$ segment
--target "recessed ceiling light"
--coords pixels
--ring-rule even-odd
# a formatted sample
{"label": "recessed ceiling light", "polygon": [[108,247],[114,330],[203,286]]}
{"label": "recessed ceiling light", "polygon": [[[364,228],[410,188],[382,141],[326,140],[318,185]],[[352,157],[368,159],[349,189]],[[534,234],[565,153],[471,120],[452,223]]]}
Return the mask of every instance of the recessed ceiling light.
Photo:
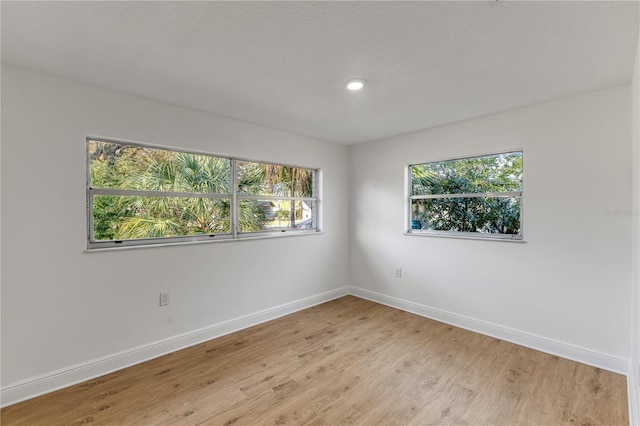
{"label": "recessed ceiling light", "polygon": [[360,90],[364,87],[365,81],[366,80],[360,79],[352,79],[347,82],[347,89],[351,91],[356,91]]}

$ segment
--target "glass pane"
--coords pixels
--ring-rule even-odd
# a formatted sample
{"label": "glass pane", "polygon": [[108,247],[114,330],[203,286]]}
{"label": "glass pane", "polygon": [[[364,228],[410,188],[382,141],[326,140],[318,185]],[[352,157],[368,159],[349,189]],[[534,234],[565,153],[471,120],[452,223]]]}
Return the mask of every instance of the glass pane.
{"label": "glass pane", "polygon": [[492,192],[521,191],[523,170],[522,165],[522,151],[501,154],[437,162],[423,164],[411,166],[412,188],[412,195],[477,193]]}
{"label": "glass pane", "polygon": [[292,168],[291,173],[293,177],[293,197],[315,197],[314,186],[315,188],[315,171],[311,169],[297,168]]}
{"label": "glass pane", "polygon": [[240,195],[254,195],[287,197],[291,196],[298,197],[310,197],[314,196],[313,190],[315,177],[315,171],[311,169],[281,166],[271,164],[242,161],[237,161],[238,175],[238,190]]}
{"label": "glass pane", "polygon": [[239,213],[240,231],[245,232],[273,231],[278,230],[305,229],[311,229],[315,228],[315,223],[313,218],[313,214],[315,207],[313,202],[302,201],[298,200],[241,200]]}
{"label": "glass pane", "polygon": [[315,213],[316,207],[314,202],[302,201],[296,201],[295,206],[295,216],[294,229],[316,229],[317,227],[315,220]]}
{"label": "glass pane", "polygon": [[127,189],[142,190],[230,194],[230,160],[206,155],[179,152],[101,141],[88,141],[88,151],[90,168],[91,186],[95,188]]}
{"label": "glass pane", "polygon": [[257,232],[262,231],[268,228],[270,223],[272,223],[275,217],[274,204],[272,201],[253,200],[240,200],[239,205],[239,211],[238,215],[239,221],[238,225],[240,232]]}
{"label": "glass pane", "polygon": [[488,233],[497,234],[520,234],[520,213],[521,197],[493,197],[428,199],[412,200],[411,207],[411,229],[420,230],[449,231]]}
{"label": "glass pane", "polygon": [[149,197],[127,196],[95,195],[93,199],[93,221],[94,241],[122,240],[152,238],[217,234],[230,233],[230,200],[226,199],[191,198],[183,197]]}

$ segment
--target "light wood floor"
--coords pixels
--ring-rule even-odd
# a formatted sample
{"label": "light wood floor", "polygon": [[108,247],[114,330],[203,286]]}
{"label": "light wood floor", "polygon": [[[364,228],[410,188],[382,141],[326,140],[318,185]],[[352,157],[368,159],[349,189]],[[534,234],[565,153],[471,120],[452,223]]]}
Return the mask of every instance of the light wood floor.
{"label": "light wood floor", "polygon": [[332,425],[352,424],[371,425],[438,424],[481,425],[493,424],[510,425],[617,425],[628,424],[626,385],[623,376],[470,332],[351,296],[348,296],[53,393],[5,408],[0,412],[2,424],[59,425],[65,424],[138,425],[274,425],[287,424]]}

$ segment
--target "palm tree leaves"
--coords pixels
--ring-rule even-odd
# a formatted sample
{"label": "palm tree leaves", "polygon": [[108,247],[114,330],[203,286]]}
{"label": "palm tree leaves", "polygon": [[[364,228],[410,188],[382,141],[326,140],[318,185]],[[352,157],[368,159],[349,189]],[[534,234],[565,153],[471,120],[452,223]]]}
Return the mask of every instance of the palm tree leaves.
{"label": "palm tree leaves", "polygon": [[[232,224],[237,220],[238,232],[253,232],[274,228],[268,222],[282,203],[292,204],[291,197],[314,197],[314,170],[221,158],[213,156],[104,141],[88,141],[88,156],[90,167],[90,190],[92,202],[93,241],[123,240],[209,234],[228,234],[232,232]],[[232,219],[232,182],[237,184],[238,200],[236,218]],[[290,227],[301,213],[292,209]],[[232,164],[235,164],[236,176],[231,176]]]}
{"label": "palm tree leaves", "polygon": [[423,164],[411,166],[411,172],[412,195],[423,195],[427,194],[432,193],[432,189],[437,183],[437,177],[435,173],[427,168],[427,165]]}
{"label": "palm tree leaves", "polygon": [[265,181],[274,188],[274,194],[282,196],[294,196],[303,197],[312,195],[313,182],[311,170],[303,168],[289,167],[277,165],[265,164]]}
{"label": "palm tree leaves", "polygon": [[266,169],[264,164],[252,162],[238,161],[237,166],[238,171],[237,175],[238,183],[238,194],[243,195],[265,195],[262,193],[266,190],[265,181],[265,173]]}
{"label": "palm tree leaves", "polygon": [[148,217],[136,216],[126,219],[121,225],[118,230],[118,239],[131,239],[154,238],[174,236],[182,236],[183,225],[178,221],[168,218]]}
{"label": "palm tree leaves", "polygon": [[[124,164],[126,159],[120,157],[106,159],[96,158],[91,161],[91,171],[92,183],[110,188],[134,190],[200,194],[225,194],[226,198],[210,198],[202,196],[95,196],[93,205],[94,231],[96,240],[119,240],[227,233],[231,233],[231,215],[230,186],[231,160],[190,153],[165,151],[165,155],[158,155],[157,150],[149,150],[149,155],[144,156],[144,148],[132,147],[140,152],[135,153],[138,162]],[[246,201],[239,206],[239,227],[242,232],[258,231],[264,228],[266,220],[264,211],[256,201]],[[257,193],[264,178],[264,170],[246,174],[239,185],[248,193]],[[120,152],[116,150],[103,150],[109,152]],[[117,167],[121,170],[109,170]]]}
{"label": "palm tree leaves", "polygon": [[226,159],[180,152],[176,156],[177,169],[179,172],[176,176],[176,190],[187,192],[214,193],[222,194],[230,192],[229,184],[230,180],[230,160]]}
{"label": "palm tree leaves", "polygon": [[[266,224],[267,216],[272,220],[277,213],[289,209],[288,220],[283,228],[293,227],[297,219],[302,219],[302,207],[295,209],[289,197],[314,197],[314,170],[308,169],[245,161],[237,161],[238,175],[238,193],[241,198],[239,206],[239,224],[240,232],[252,232],[258,227],[263,228]],[[242,197],[255,197],[252,199],[242,199]],[[262,195],[266,199],[259,199]],[[282,218],[282,213],[278,216]]]}
{"label": "palm tree leaves", "polygon": [[[176,196],[154,197],[138,196],[129,205],[136,212],[134,216],[125,220],[116,233],[115,238],[120,239],[147,238],[221,233],[230,231],[230,209],[228,201],[196,196],[192,197]],[[129,176],[126,186],[134,189],[183,193],[206,194],[229,194],[230,160],[202,155],[182,152],[172,153],[161,160],[152,159],[146,169],[141,174]]]}
{"label": "palm tree leaves", "polygon": [[309,169],[271,164],[242,161],[238,161],[238,183],[239,193],[245,195],[264,195],[286,197],[311,197],[313,194],[313,171]]}

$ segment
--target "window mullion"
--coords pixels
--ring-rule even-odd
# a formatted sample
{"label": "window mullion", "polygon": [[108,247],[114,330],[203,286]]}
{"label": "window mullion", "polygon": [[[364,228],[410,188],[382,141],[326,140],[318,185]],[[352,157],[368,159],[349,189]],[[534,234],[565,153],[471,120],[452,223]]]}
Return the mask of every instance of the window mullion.
{"label": "window mullion", "polygon": [[94,214],[93,210],[94,196],[90,189],[88,191],[87,204],[87,210],[88,214],[87,221],[87,225],[88,229],[87,229],[89,237],[89,241],[94,241]]}
{"label": "window mullion", "polygon": [[523,191],[506,191],[504,192],[496,192],[474,193],[442,194],[413,195],[409,198],[416,200],[417,199],[432,199],[455,198],[472,198],[495,197],[504,197],[521,196]]}
{"label": "window mullion", "polygon": [[92,194],[97,195],[129,196],[152,197],[175,197],[198,198],[223,199],[227,199],[231,196],[228,194],[189,192],[165,191],[146,190],[126,189],[100,188],[90,188],[89,190]]}
{"label": "window mullion", "polygon": [[290,197],[286,196],[268,195],[238,195],[239,199],[250,200],[282,200],[305,201],[316,201],[316,197]]}
{"label": "window mullion", "polygon": [[232,238],[236,239],[238,237],[239,229],[239,208],[238,185],[237,160],[233,159],[231,161],[231,174],[230,181],[232,192],[232,196],[230,209],[231,211],[231,228]]}
{"label": "window mullion", "polygon": [[[295,193],[296,183],[295,179],[296,177],[294,173],[294,167],[288,167],[290,181],[289,190],[292,197]],[[295,229],[295,200],[291,198],[290,203],[290,226]]]}

